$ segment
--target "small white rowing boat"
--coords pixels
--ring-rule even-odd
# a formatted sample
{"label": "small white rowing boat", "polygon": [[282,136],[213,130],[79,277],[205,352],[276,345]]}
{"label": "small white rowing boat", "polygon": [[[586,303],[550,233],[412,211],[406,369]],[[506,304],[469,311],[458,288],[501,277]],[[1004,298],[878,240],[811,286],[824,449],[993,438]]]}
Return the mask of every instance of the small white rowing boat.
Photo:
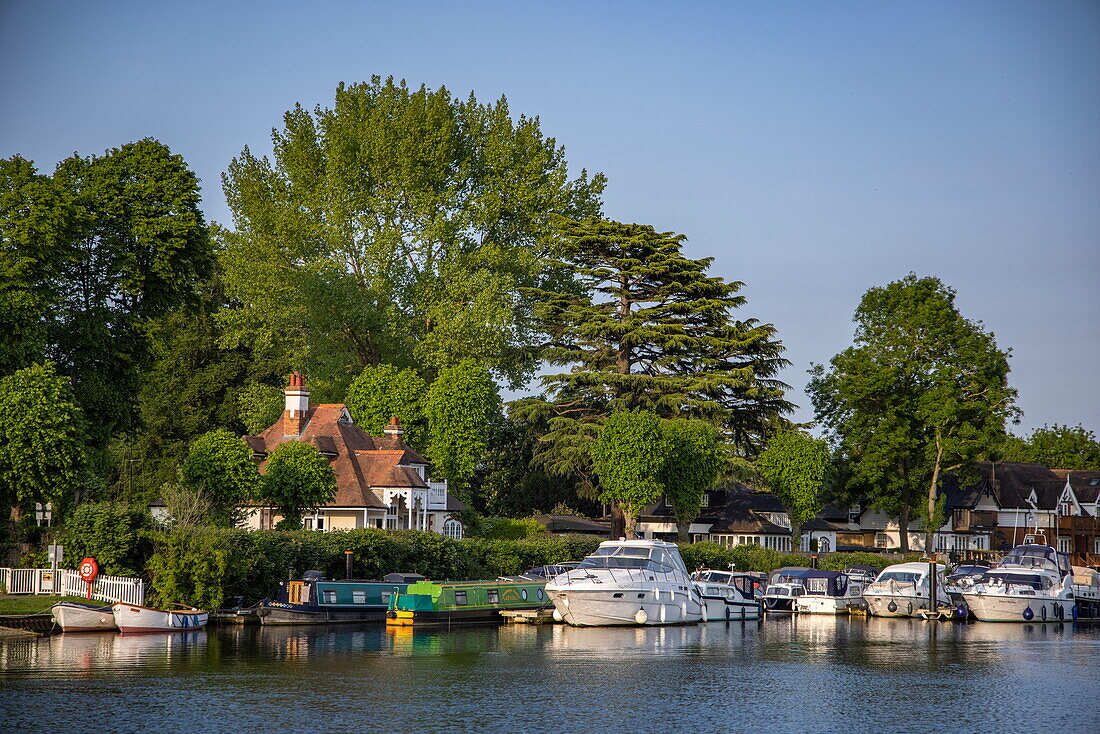
{"label": "small white rowing boat", "polygon": [[68,602],[60,602],[53,605],[51,610],[56,622],[64,632],[111,630],[117,629],[111,605],[105,606]]}
{"label": "small white rowing boat", "polygon": [[117,603],[112,608],[115,623],[121,632],[169,632],[195,630],[206,626],[209,614],[205,611],[191,608],[167,611],[129,604]]}

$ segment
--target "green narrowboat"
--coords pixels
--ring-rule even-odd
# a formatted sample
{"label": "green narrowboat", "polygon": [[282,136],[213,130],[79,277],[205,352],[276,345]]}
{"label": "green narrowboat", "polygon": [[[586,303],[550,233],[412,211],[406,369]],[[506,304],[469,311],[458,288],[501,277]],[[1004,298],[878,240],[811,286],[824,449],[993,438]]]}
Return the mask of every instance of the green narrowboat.
{"label": "green narrowboat", "polygon": [[454,625],[502,622],[501,610],[535,610],[552,606],[545,590],[545,580],[523,580],[499,579],[495,581],[447,581],[441,582],[421,581],[409,585],[403,592],[395,593],[390,597],[386,623],[393,626]]}
{"label": "green narrowboat", "polygon": [[391,574],[380,580],[325,580],[319,571],[307,571],[300,580],[281,581],[277,599],[260,601],[255,611],[262,625],[324,624],[381,621],[385,619],[392,593],[404,591],[410,584],[425,578],[417,574]]}

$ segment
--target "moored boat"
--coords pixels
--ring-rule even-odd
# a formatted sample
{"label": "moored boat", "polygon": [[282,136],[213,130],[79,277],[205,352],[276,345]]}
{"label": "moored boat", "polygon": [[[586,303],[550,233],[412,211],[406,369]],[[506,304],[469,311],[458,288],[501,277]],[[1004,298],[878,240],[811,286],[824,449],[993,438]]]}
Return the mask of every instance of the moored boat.
{"label": "moored boat", "polygon": [[[871,615],[878,617],[918,617],[921,611],[929,609],[930,587],[929,562],[907,562],[886,567],[870,585],[863,592],[867,607]],[[947,593],[943,566],[936,563],[935,567],[937,576],[936,603],[937,608],[950,608],[950,599]]]}
{"label": "moored boat", "polygon": [[862,594],[864,584],[852,582],[847,574],[842,572],[812,569],[802,573],[803,593],[796,598],[794,604],[795,611],[801,614],[827,614],[832,615],[847,614],[854,609],[863,609],[865,605]]}
{"label": "moored boat", "polygon": [[697,588],[693,585],[676,545],[658,540],[620,540],[602,542],[595,553],[584,559],[577,568],[554,577],[546,585],[546,591],[555,606],[555,618],[575,626],[654,625],[699,623],[703,617],[703,603]]}
{"label": "moored boat", "polygon": [[99,605],[70,602],[59,602],[52,606],[51,611],[56,622],[64,632],[113,630],[117,629],[111,605]]}
{"label": "moored boat", "polygon": [[1100,573],[1090,567],[1072,566],[1073,576],[1073,590],[1075,605],[1074,620],[1095,621],[1100,620]]}
{"label": "moored boat", "polygon": [[497,623],[503,621],[502,610],[535,610],[551,606],[545,589],[546,581],[519,577],[514,579],[498,579],[494,581],[452,581],[434,582],[425,580],[410,584],[405,590],[391,594],[385,624],[392,626],[423,626]]}
{"label": "moored boat", "polygon": [[160,610],[148,607],[123,603],[115,603],[112,608],[115,623],[121,633],[154,632],[173,632],[197,630],[205,627],[208,620],[208,612],[192,608],[184,608],[177,610]]}
{"label": "moored boat", "polygon": [[980,621],[1001,622],[1054,622],[1073,619],[1076,611],[1073,590],[1074,576],[1067,555],[1039,542],[1014,547],[995,568],[988,570],[979,581],[961,593],[971,613]]}
{"label": "moored boat", "polygon": [[795,612],[795,604],[797,600],[805,591],[803,573],[812,570],[805,567],[782,567],[770,573],[763,597],[765,611],[770,614],[791,614]]}
{"label": "moored boat", "polygon": [[703,603],[703,621],[734,621],[759,619],[762,614],[762,601],[755,593],[755,579],[747,574],[730,571],[701,569],[691,574],[691,580]]}
{"label": "moored boat", "polygon": [[319,571],[307,571],[300,580],[282,581],[276,600],[264,600],[257,605],[256,612],[262,625],[284,625],[377,622],[385,620],[391,594],[404,592],[410,584],[424,579],[422,575],[410,573],[389,574],[381,580],[326,580]]}

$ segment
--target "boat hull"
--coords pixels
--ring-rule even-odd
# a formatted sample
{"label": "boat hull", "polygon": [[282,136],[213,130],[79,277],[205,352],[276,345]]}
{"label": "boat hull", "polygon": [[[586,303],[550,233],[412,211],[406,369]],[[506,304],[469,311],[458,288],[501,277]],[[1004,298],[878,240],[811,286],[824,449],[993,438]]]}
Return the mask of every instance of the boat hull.
{"label": "boat hull", "polygon": [[259,605],[256,611],[261,625],[305,625],[374,622],[384,621],[386,617],[386,607],[345,609],[335,608],[306,607],[302,605],[292,605],[278,602]]}
{"label": "boat hull", "polygon": [[1074,600],[1067,598],[980,593],[963,593],[968,610],[980,621],[989,622],[1014,622],[1035,623],[1072,621],[1074,614]]}
{"label": "boat hull", "polygon": [[722,597],[703,594],[701,596],[704,605],[703,616],[703,621],[730,621],[757,620],[761,617],[760,604],[754,601],[729,599]]}
{"label": "boat hull", "polygon": [[679,590],[658,590],[643,588],[585,589],[574,586],[552,590],[550,595],[558,615],[562,620],[573,626],[640,626],[694,624],[703,620],[703,606],[697,594],[692,594]]}
{"label": "boat hull", "polygon": [[56,622],[64,632],[116,630],[117,626],[111,606],[97,606],[62,602],[52,606],[52,613]]}
{"label": "boat hull", "polygon": [[116,626],[123,633],[168,632],[192,631],[205,627],[208,620],[208,613],[200,610],[188,611],[166,611],[122,603],[113,605],[112,610]]}
{"label": "boat hull", "polygon": [[847,615],[853,607],[857,609],[862,608],[860,600],[856,598],[848,597],[814,596],[802,596],[797,599],[794,606],[796,611],[801,614]]}
{"label": "boat hull", "polygon": [[864,597],[869,612],[872,616],[881,617],[912,617],[919,616],[919,612],[928,609],[928,599],[925,597],[905,595],[877,595],[871,594]]}

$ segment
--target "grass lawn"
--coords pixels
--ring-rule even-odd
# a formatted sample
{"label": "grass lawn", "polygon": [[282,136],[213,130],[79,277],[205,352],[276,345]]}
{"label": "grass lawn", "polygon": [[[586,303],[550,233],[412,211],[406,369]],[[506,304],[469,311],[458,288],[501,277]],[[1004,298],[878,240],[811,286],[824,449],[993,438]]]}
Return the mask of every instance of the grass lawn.
{"label": "grass lawn", "polygon": [[[68,601],[88,603],[87,598],[70,596],[22,595],[15,596],[11,595],[2,595],[0,599],[0,614],[17,614],[48,613],[52,605],[60,601]],[[92,603],[107,605],[108,602],[93,601]]]}

